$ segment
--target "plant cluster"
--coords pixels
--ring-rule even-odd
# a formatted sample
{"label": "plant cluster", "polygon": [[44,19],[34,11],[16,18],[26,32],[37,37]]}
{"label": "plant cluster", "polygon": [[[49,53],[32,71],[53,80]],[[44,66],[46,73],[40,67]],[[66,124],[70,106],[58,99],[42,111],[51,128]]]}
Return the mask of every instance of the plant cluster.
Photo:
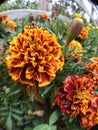
{"label": "plant cluster", "polygon": [[0,124],[4,129],[9,130],[72,130],[90,130],[98,124],[98,27],[87,22],[85,18],[79,14],[75,14],[70,24],[63,21],[54,17],[50,18],[45,14],[40,14],[34,18],[32,14],[20,20],[17,20],[16,23],[8,25],[8,19],[6,14],[0,15]]}

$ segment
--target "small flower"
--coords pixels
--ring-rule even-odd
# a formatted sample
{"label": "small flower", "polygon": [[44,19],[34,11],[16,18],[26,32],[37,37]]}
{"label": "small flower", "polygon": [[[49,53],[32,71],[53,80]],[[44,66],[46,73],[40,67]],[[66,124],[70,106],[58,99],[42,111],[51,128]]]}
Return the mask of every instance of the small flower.
{"label": "small flower", "polygon": [[46,14],[40,14],[38,17],[43,20],[48,20],[49,18],[50,17]]}
{"label": "small flower", "polygon": [[89,33],[88,32],[88,28],[87,30],[84,26],[83,28],[79,35],[78,36],[79,39],[83,40],[88,38]]}
{"label": "small flower", "polygon": [[23,32],[18,34],[18,36],[14,37],[12,41],[10,42],[10,46],[6,60],[7,66],[9,70],[9,73],[12,78],[12,79],[20,81],[22,83],[34,86],[35,82],[37,82],[39,87],[43,87],[44,86],[49,85],[56,76],[56,72],[60,69],[61,71],[64,64],[64,57],[61,51],[61,47],[58,43],[56,38],[55,35],[49,33],[48,30],[45,29],[41,27],[35,27],[25,26]]}
{"label": "small flower", "polygon": [[8,16],[5,14],[0,14],[0,21],[6,22],[7,20],[8,22]]}
{"label": "small flower", "polygon": [[8,20],[6,23],[7,27],[8,26],[13,32],[17,26],[15,22],[11,20]]}
{"label": "small flower", "polygon": [[[69,57],[70,56],[74,56],[81,57],[82,55],[82,53],[81,53],[83,49],[82,45],[80,44],[82,43],[77,42],[79,41],[73,40],[72,41],[69,45],[69,51],[66,55]],[[75,51],[72,51],[73,50]]]}
{"label": "small flower", "polygon": [[86,115],[82,115],[81,120],[81,126],[85,128],[87,128],[87,130],[91,130],[92,128],[98,124],[98,97],[96,94],[95,96],[91,101],[89,108],[87,111]]}
{"label": "small flower", "polygon": [[81,15],[79,13],[75,13],[74,16],[74,17],[79,18],[81,18]]}
{"label": "small flower", "polygon": [[93,79],[94,83],[94,87],[95,89],[98,88],[98,57],[93,57],[91,61],[92,62],[85,62],[84,64],[87,68],[88,76],[87,74],[88,78],[89,78]]}

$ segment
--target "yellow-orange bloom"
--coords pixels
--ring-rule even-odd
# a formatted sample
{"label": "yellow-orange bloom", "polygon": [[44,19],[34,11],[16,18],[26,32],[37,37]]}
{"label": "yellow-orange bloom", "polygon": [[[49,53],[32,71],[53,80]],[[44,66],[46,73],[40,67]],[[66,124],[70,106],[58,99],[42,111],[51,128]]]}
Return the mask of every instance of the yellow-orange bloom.
{"label": "yellow-orange bloom", "polygon": [[74,16],[74,17],[81,18],[81,15],[79,13],[75,13]]}
{"label": "yellow-orange bloom", "polygon": [[89,34],[87,29],[86,29],[84,26],[82,30],[78,36],[78,38],[82,40],[87,39]]}
{"label": "yellow-orange bloom", "polygon": [[96,96],[92,99],[90,104],[89,105],[89,109],[87,111],[86,115],[82,115],[81,119],[81,123],[82,127],[87,128],[87,130],[91,130],[94,126],[98,125],[98,95],[94,95]]}
{"label": "yellow-orange bloom", "polygon": [[91,73],[87,73],[89,74],[87,76],[92,79],[93,79],[94,83],[94,88],[96,89],[97,88],[98,90],[98,57],[93,57],[92,60],[92,62],[87,63],[87,61],[84,65],[88,68],[87,69],[91,71]]}
{"label": "yellow-orange bloom", "polygon": [[8,20],[6,23],[7,27],[8,26],[13,32],[17,26],[15,22],[11,20]]}
{"label": "yellow-orange bloom", "polygon": [[5,14],[0,14],[0,21],[6,22],[7,20],[8,22],[8,16]]}
{"label": "yellow-orange bloom", "polygon": [[42,87],[50,84],[55,77],[56,76],[56,72],[60,69],[61,71],[64,64],[64,57],[61,51],[61,47],[58,43],[56,38],[55,35],[49,33],[49,31],[41,27],[35,27],[25,26],[23,32],[18,34],[18,36],[14,37],[12,41],[10,42],[10,46],[6,60],[8,69],[9,69],[9,73],[12,78],[12,79],[20,81],[22,83],[27,84],[33,86],[35,82],[37,82],[39,87]]}
{"label": "yellow-orange bloom", "polygon": [[74,56],[76,57],[77,61],[81,61],[82,57],[82,52],[83,48],[80,42],[79,42],[75,40],[73,40],[69,45],[69,51],[66,55],[67,57]]}
{"label": "yellow-orange bloom", "polygon": [[50,17],[46,14],[40,14],[39,17],[40,18],[43,20],[48,20],[49,18]]}

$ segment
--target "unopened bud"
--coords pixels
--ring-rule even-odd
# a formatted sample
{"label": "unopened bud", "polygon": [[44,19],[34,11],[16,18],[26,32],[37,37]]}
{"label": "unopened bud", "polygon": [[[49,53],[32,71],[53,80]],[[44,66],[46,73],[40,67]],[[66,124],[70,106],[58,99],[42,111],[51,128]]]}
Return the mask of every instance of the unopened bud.
{"label": "unopened bud", "polygon": [[29,19],[31,23],[34,19],[34,17],[32,13],[29,15]]}
{"label": "unopened bud", "polygon": [[82,29],[84,24],[82,19],[78,18],[75,18],[70,22],[69,27],[67,33],[67,43],[69,43],[78,36]]}

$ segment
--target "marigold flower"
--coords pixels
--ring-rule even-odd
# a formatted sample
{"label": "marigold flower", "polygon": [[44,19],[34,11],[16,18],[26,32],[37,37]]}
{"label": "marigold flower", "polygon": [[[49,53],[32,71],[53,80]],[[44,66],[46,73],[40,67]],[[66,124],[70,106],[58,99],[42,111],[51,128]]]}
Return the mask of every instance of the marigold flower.
{"label": "marigold flower", "polygon": [[81,126],[85,128],[87,128],[87,130],[92,130],[90,129],[98,124],[98,97],[96,94],[95,96],[91,101],[89,108],[87,111],[86,115],[82,115],[81,120]]}
{"label": "marigold flower", "polygon": [[46,14],[41,14],[40,13],[39,18],[43,20],[48,20],[49,18],[50,17]]}
{"label": "marigold flower", "polygon": [[[67,53],[67,56],[82,56],[81,51],[82,53],[83,48],[80,42],[76,41],[77,40],[72,40],[72,41],[69,45],[69,53]],[[73,53],[72,50],[74,49],[75,49]]]}
{"label": "marigold flower", "polygon": [[89,31],[90,30],[90,26],[89,25],[84,28],[87,28],[85,29]]}
{"label": "marigold flower", "polygon": [[63,83],[64,85],[64,87],[59,88],[59,92],[57,93],[55,101],[54,100],[53,104],[58,106],[60,109],[60,111],[66,115],[70,115],[74,117],[75,117],[80,114],[81,116],[81,114],[85,115],[89,107],[89,104],[93,97],[93,91],[92,89],[93,83],[92,79],[88,79],[88,78],[84,76],[80,76],[76,75],[77,76],[69,76],[65,79]]}
{"label": "marigold flower", "polygon": [[0,14],[0,21],[6,22],[7,20],[8,22],[8,16],[5,14]]}
{"label": "marigold flower", "polygon": [[88,28],[87,30],[84,26],[82,30],[78,36],[79,39],[82,40],[87,39],[89,34],[88,32]]}
{"label": "marigold flower", "polygon": [[81,18],[81,15],[79,13],[75,13],[74,16],[74,17],[79,18]]}
{"label": "marigold flower", "polygon": [[56,38],[55,35],[49,33],[49,31],[41,27],[35,27],[25,26],[23,32],[18,34],[18,36],[14,37],[12,41],[10,42],[10,46],[6,60],[8,69],[9,69],[9,73],[12,78],[12,79],[20,81],[22,83],[34,86],[35,82],[37,82],[39,87],[42,87],[50,84],[55,77],[56,76],[56,72],[60,69],[61,71],[64,64],[64,57],[61,51],[61,47],[58,43]]}
{"label": "marigold flower", "polygon": [[6,23],[7,27],[8,26],[13,32],[17,26],[15,22],[11,20],[8,20]]}
{"label": "marigold flower", "polygon": [[94,88],[98,88],[98,57],[93,57],[92,60],[92,62],[88,62],[90,63],[86,62],[83,64],[88,68],[86,69],[92,72],[89,72],[87,76],[92,79],[93,79],[94,83]]}

